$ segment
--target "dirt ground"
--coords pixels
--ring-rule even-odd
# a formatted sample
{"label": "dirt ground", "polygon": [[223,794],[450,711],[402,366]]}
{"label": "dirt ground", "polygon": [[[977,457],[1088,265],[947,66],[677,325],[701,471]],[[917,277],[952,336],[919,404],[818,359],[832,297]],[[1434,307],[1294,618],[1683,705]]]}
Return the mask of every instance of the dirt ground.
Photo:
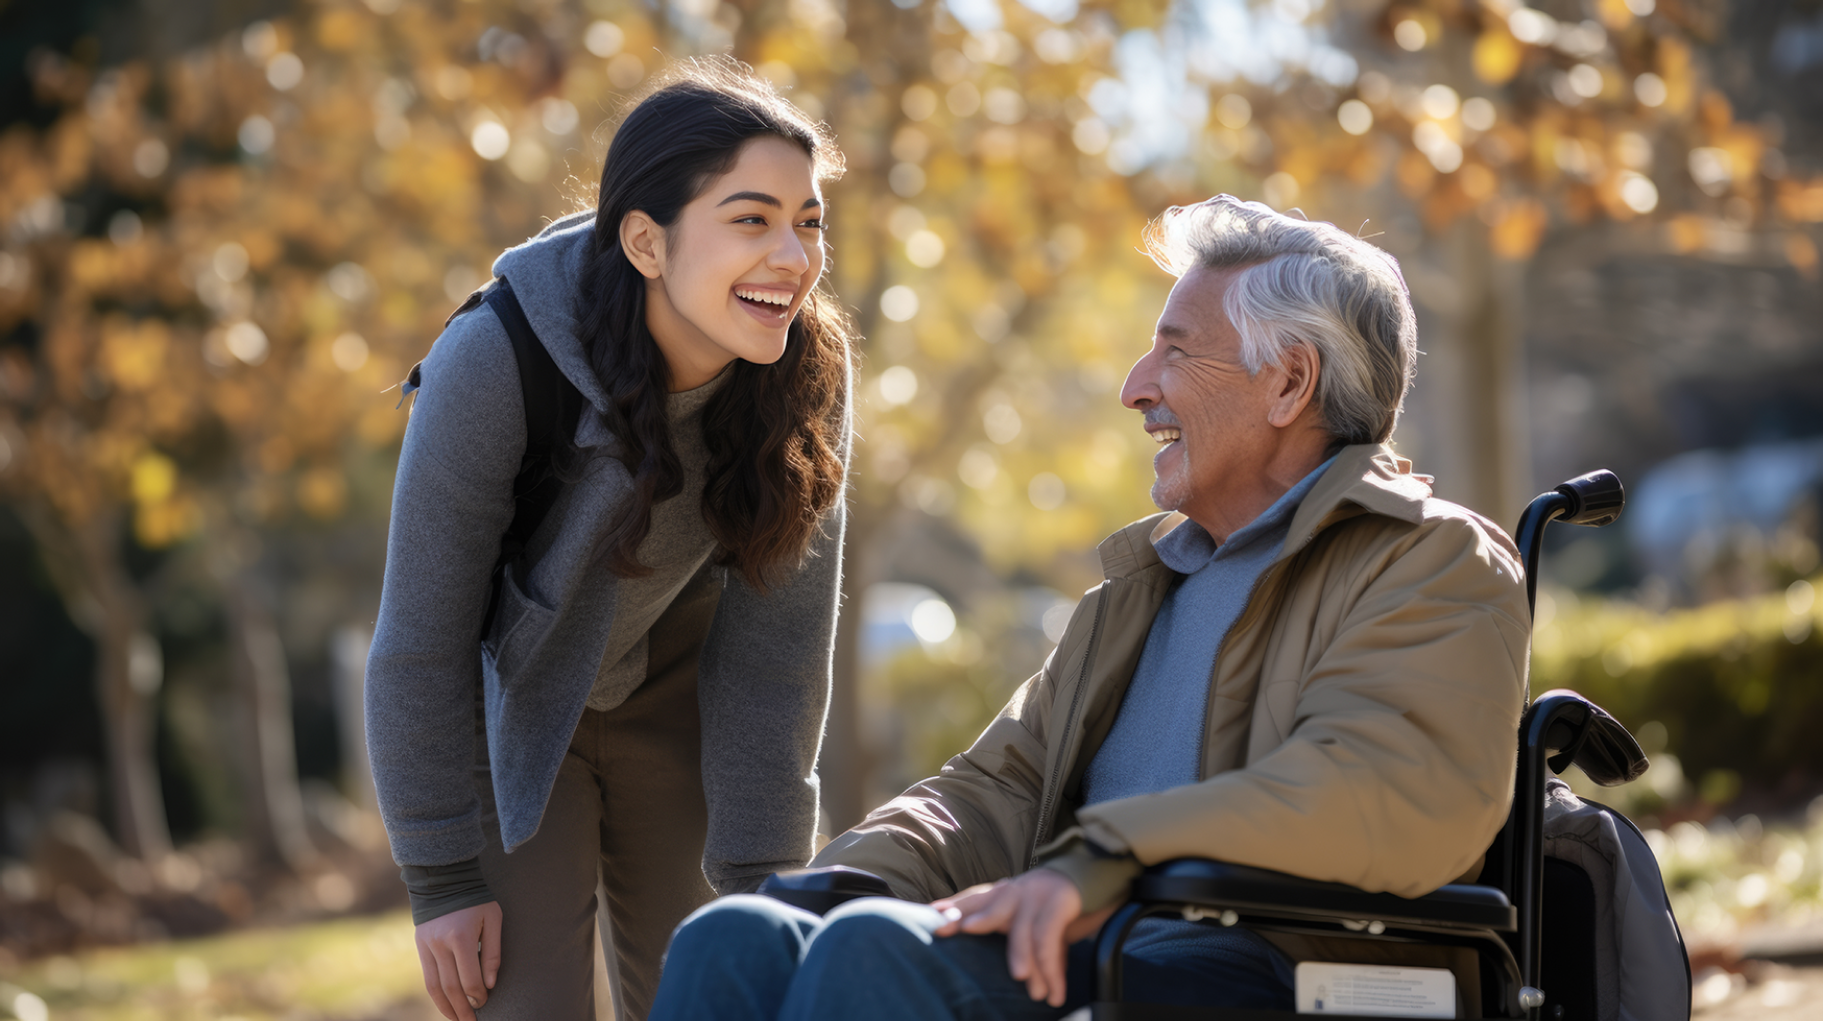
{"label": "dirt ground", "polygon": [[1744,973],[1730,973],[1716,968],[1694,978],[1695,1007],[1692,1016],[1708,1021],[1810,1021],[1823,1016],[1823,966],[1796,967],[1766,964],[1748,967]]}

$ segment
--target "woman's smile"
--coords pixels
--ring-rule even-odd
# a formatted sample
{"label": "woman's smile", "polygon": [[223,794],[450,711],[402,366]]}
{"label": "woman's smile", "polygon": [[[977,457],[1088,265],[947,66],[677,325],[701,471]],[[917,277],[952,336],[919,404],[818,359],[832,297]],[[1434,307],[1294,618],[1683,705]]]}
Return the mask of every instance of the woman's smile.
{"label": "woman's smile", "polygon": [[740,306],[762,324],[774,327],[783,327],[789,323],[797,293],[797,288],[765,285],[739,284],[733,288],[734,298]]}

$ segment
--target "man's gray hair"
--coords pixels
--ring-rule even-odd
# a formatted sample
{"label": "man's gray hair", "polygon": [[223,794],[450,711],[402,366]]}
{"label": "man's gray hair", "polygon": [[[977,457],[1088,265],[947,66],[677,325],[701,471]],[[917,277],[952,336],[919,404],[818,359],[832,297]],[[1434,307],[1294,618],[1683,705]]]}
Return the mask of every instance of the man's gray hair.
{"label": "man's gray hair", "polygon": [[1179,278],[1195,266],[1216,270],[1241,269],[1225,294],[1224,309],[1241,336],[1243,362],[1251,374],[1278,362],[1282,353],[1297,343],[1311,344],[1321,360],[1316,403],[1332,436],[1348,444],[1384,442],[1392,433],[1414,373],[1417,350],[1415,314],[1397,261],[1384,251],[1330,224],[1287,217],[1263,205],[1222,195],[1193,206],[1171,208],[1146,228],[1147,249],[1157,265]]}

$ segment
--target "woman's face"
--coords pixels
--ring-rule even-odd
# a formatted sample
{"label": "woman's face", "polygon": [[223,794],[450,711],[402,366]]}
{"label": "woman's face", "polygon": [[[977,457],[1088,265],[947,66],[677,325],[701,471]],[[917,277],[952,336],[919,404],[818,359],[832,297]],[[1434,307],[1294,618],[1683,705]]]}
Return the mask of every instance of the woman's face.
{"label": "woman's face", "polygon": [[825,265],[822,198],[811,158],[795,143],[768,135],[747,142],[731,170],[711,182],[669,228],[660,229],[641,212],[630,213],[622,224],[623,251],[647,279],[647,325],[668,361],[673,391],[692,389],[712,379],[734,358],[767,365],[783,356],[789,326]]}

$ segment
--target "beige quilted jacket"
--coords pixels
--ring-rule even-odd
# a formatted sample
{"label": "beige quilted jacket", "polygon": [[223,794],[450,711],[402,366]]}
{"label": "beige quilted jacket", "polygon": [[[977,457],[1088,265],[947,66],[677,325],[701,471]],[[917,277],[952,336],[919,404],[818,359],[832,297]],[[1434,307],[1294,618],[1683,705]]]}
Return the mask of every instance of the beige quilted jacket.
{"label": "beige quilted jacket", "polygon": [[1040,861],[1076,877],[1091,910],[1118,897],[1135,864],[1109,884],[1107,868],[1078,846],[1057,857],[1047,845],[1076,826],[1098,846],[1149,864],[1179,856],[1203,856],[1413,897],[1478,870],[1481,856],[1506,817],[1513,787],[1517,726],[1525,691],[1530,629],[1521,564],[1512,542],[1498,526],[1464,508],[1432,496],[1428,481],[1381,444],[1346,447],[1299,508],[1279,558],[1264,572],[1214,662],[1203,730],[1201,781],[1158,793],[1080,806],[1082,776],[1113,723],[1155,615],[1176,574],[1161,563],[1151,544],[1185,519],[1159,514],[1118,531],[1099,547],[1106,580],[1082,599],[1058,648],[968,750],[828,844],[812,865],[848,865],[881,875],[902,898],[927,900],[1024,871]]}

